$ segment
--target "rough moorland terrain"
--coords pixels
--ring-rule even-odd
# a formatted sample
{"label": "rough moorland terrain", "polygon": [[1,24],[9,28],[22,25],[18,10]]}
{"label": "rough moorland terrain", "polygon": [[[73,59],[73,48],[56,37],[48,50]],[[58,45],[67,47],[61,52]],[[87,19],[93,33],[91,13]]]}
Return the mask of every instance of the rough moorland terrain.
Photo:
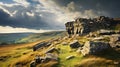
{"label": "rough moorland terrain", "polygon": [[[65,24],[67,33],[67,35],[65,34],[58,37],[49,39],[49,38],[42,41],[38,41],[30,44],[23,44],[28,46],[25,47],[25,46],[17,48],[13,50],[14,55],[11,55],[12,57],[15,56],[16,59],[13,60],[13,58],[8,60],[5,60],[9,55],[7,57],[3,55],[0,59],[1,60],[0,62],[3,62],[10,61],[6,63],[6,64],[11,67],[51,67],[120,67],[120,23],[119,19],[109,18],[110,17],[99,16],[101,17],[90,19],[82,18],[78,18],[74,21],[70,22],[68,22]],[[13,49],[12,47],[10,50]],[[20,52],[17,52],[18,51]]]}

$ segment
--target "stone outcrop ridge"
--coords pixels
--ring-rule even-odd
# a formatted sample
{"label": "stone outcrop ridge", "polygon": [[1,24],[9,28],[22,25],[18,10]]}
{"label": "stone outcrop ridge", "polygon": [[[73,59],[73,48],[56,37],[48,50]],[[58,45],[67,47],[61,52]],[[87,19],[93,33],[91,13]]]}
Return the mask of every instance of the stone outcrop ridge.
{"label": "stone outcrop ridge", "polygon": [[102,29],[110,29],[117,25],[118,24],[120,24],[120,20],[118,20],[111,18],[103,16],[99,16],[101,17],[91,19],[83,18],[78,18],[74,21],[68,22],[65,24],[67,32],[69,35],[69,36],[78,34],[79,35],[88,34],[90,32],[96,31]]}

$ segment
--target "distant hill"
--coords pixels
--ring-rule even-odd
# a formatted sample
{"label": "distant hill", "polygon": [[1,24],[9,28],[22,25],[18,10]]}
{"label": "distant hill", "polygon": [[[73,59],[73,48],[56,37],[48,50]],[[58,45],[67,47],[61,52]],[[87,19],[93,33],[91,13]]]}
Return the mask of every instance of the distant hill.
{"label": "distant hill", "polygon": [[16,42],[18,43],[22,43],[33,42],[39,40],[43,40],[52,38],[63,37],[65,36],[65,32],[63,31],[55,31],[51,32],[39,33],[31,34],[27,37],[21,38],[21,39]]}
{"label": "distant hill", "polygon": [[48,39],[49,38],[53,38],[61,36],[65,36],[65,32],[63,31],[52,31],[52,32],[38,33],[14,33],[6,34],[6,33],[4,34],[0,34],[0,45],[4,45],[13,44],[24,43],[33,42],[39,40]]}

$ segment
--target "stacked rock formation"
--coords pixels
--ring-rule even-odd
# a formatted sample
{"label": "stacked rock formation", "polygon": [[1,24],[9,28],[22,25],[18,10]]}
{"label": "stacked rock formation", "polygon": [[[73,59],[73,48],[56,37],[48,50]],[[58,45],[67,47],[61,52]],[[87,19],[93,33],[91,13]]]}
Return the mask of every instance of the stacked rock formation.
{"label": "stacked rock formation", "polygon": [[69,36],[74,35],[79,35],[88,34],[90,32],[96,31],[102,29],[109,29],[113,27],[114,26],[120,22],[117,20],[113,20],[115,19],[103,16],[99,16],[101,17],[90,19],[82,18],[78,18],[74,21],[68,22],[65,24],[67,32],[69,35]]}

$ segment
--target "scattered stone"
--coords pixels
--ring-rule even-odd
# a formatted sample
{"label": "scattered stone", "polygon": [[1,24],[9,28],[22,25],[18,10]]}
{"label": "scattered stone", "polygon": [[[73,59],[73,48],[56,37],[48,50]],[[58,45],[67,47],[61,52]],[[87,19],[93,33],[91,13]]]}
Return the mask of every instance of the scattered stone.
{"label": "scattered stone", "polygon": [[92,55],[97,54],[100,52],[104,50],[109,49],[111,48],[109,44],[104,42],[99,42],[87,41],[84,45],[82,50],[81,51],[81,52],[84,56],[90,54],[94,54]]}
{"label": "scattered stone", "polygon": [[83,46],[77,41],[79,40],[74,40],[74,41],[70,43],[70,47],[73,48],[78,48]]}
{"label": "scattered stone", "polygon": [[69,56],[67,56],[66,59],[67,60],[74,58],[76,56],[71,55]]}

